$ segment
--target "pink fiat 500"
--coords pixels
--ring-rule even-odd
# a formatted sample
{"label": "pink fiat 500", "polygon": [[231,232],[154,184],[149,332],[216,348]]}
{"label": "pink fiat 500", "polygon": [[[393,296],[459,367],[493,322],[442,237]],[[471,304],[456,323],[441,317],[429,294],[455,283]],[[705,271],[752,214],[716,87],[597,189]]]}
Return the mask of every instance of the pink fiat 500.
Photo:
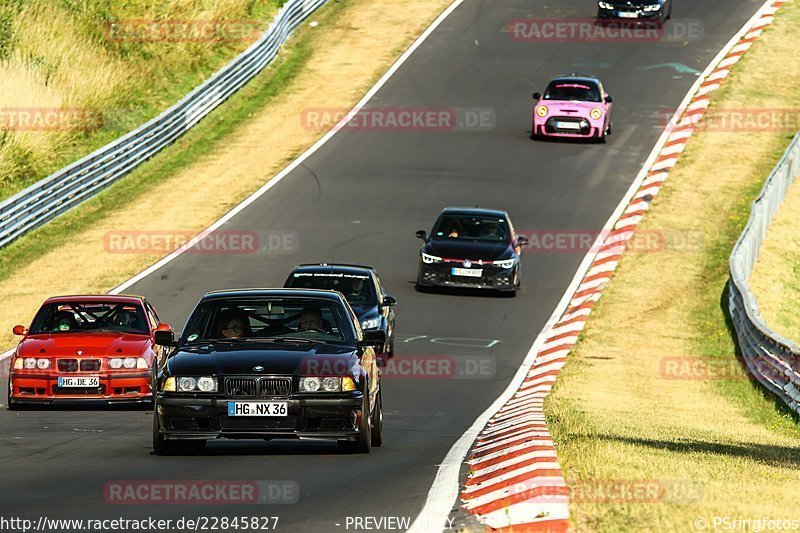
{"label": "pink fiat 500", "polygon": [[579,75],[555,77],[548,85],[544,95],[537,92],[532,95],[535,101],[533,110],[532,139],[544,136],[593,139],[605,143],[605,136],[611,133],[612,97],[606,93],[600,81],[596,77]]}

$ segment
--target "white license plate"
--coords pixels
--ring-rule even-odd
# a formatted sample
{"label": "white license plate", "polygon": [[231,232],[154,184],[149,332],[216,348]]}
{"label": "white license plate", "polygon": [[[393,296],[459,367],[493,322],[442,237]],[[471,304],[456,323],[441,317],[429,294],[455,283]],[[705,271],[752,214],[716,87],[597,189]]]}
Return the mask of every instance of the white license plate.
{"label": "white license plate", "polygon": [[557,128],[562,129],[580,130],[580,124],[572,122],[557,122],[556,125]]}
{"label": "white license plate", "polygon": [[478,278],[482,276],[482,269],[452,268],[452,275],[457,276],[474,277],[478,277]]}
{"label": "white license plate", "polygon": [[638,18],[638,14],[634,12],[618,12],[618,16],[621,18]]}
{"label": "white license plate", "polygon": [[100,378],[97,376],[86,376],[84,377],[58,377],[58,386],[66,388],[95,388],[100,386]]}
{"label": "white license plate", "polygon": [[230,401],[228,404],[228,416],[232,416],[277,417],[284,417],[288,415],[288,402],[248,402]]}

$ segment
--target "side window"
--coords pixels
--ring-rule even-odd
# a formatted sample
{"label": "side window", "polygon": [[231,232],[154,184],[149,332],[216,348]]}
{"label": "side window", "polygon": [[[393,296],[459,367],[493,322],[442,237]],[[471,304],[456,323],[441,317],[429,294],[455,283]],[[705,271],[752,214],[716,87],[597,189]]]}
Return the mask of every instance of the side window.
{"label": "side window", "polygon": [[151,329],[155,329],[160,323],[160,321],[155,311],[149,303],[145,301],[145,307],[148,319],[151,326]]}

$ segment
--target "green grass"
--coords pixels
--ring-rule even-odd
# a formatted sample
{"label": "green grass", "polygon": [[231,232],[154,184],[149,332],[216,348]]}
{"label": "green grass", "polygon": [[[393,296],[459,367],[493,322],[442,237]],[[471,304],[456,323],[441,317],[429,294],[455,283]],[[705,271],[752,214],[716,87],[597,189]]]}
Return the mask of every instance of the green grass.
{"label": "green grass", "polygon": [[[69,238],[112,213],[116,206],[133,203],[146,195],[164,179],[195,162],[201,156],[208,153],[244,123],[253,113],[278,96],[302,70],[313,50],[312,34],[301,27],[270,66],[175,143],[100,194],[60,217],[26,235],[0,250],[0,282],[14,276],[17,265],[23,265],[48,252]],[[338,1],[332,1],[320,9],[315,18],[323,24],[333,19],[346,3]],[[287,161],[292,160],[296,154],[287,154]]]}

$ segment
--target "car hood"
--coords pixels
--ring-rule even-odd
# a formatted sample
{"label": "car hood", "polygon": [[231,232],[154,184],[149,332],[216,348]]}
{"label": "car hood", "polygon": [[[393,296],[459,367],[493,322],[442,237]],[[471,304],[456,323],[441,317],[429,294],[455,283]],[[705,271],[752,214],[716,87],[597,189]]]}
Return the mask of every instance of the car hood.
{"label": "car hood", "polygon": [[356,304],[350,303],[351,307],[356,315],[360,319],[366,317],[377,315],[379,313],[378,306],[373,304]]}
{"label": "car hood", "polygon": [[17,349],[17,354],[22,357],[37,356],[77,356],[80,350],[82,357],[118,356],[123,355],[135,356],[142,355],[151,348],[151,340],[149,336],[143,335],[120,333],[77,333],[39,334],[26,337],[19,345]]}
{"label": "car hood", "polygon": [[423,249],[423,252],[443,258],[450,259],[493,260],[504,259],[510,257],[511,253],[511,247],[507,242],[495,243],[492,242],[448,240],[430,240]]}
{"label": "car hood", "polygon": [[[169,375],[179,376],[264,375],[314,375],[313,369],[337,369],[350,373],[358,364],[358,357],[353,347],[324,344],[273,345],[268,343],[258,344],[235,344],[218,343],[200,345],[173,352],[167,362]],[[259,372],[256,367],[264,367]]]}
{"label": "car hood", "polygon": [[658,3],[654,1],[636,0],[611,0],[612,5],[624,7],[628,6],[633,7],[641,7],[646,4],[648,5]]}
{"label": "car hood", "polygon": [[556,113],[563,113],[567,115],[573,115],[580,116],[587,115],[591,109],[599,108],[599,109],[603,110],[603,102],[597,102],[572,101],[558,100],[541,100],[540,104],[548,107],[549,115]]}

